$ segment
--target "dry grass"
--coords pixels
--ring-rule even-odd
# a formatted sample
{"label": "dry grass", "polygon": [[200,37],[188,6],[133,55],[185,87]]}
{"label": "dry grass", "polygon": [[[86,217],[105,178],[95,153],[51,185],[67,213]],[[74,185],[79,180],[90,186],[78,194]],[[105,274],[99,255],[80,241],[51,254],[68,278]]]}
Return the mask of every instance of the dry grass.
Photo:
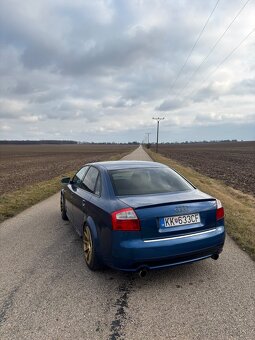
{"label": "dry grass", "polygon": [[[33,185],[27,186],[22,189],[17,190],[13,192],[6,194],[0,196],[0,223],[6,219],[14,216],[20,212],[33,205],[43,200],[59,191],[61,186],[60,183],[61,175],[50,180],[37,183]],[[68,177],[73,175],[73,172],[66,174],[67,178]]]}
{"label": "dry grass", "polygon": [[147,151],[153,160],[165,164],[169,166],[177,171],[189,180],[199,189],[221,200],[225,209],[225,223],[228,234],[237,242],[240,247],[244,250],[255,260],[255,200],[253,196],[245,194],[226,185],[221,181],[207,177],[192,169],[190,167],[186,167],[168,158],[162,156],[151,151]]}

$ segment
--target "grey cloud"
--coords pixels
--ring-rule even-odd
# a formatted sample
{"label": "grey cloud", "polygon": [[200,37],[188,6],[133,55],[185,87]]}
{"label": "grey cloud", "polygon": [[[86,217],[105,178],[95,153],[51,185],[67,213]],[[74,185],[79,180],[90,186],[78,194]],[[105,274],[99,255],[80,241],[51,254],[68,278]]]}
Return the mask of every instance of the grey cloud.
{"label": "grey cloud", "polygon": [[204,101],[215,100],[219,99],[219,98],[222,93],[221,92],[214,89],[210,86],[206,86],[208,87],[205,87],[200,90],[192,96],[192,100],[195,102],[200,102]]}
{"label": "grey cloud", "polygon": [[168,100],[164,100],[157,108],[156,106],[156,110],[162,111],[166,111],[178,109],[184,106],[185,104],[185,102],[178,99],[166,99]]}
{"label": "grey cloud", "polygon": [[254,95],[255,93],[255,78],[248,78],[234,84],[228,89],[222,90],[223,89],[218,89],[214,87],[211,85],[209,85],[196,92],[192,97],[193,101],[195,102],[199,102],[217,100],[221,97],[223,96],[234,95]]}
{"label": "grey cloud", "polygon": [[1,111],[0,109],[0,120],[8,120],[20,122],[21,121],[33,122],[36,121],[43,120],[43,117],[39,115],[33,114],[32,115],[29,111],[28,113],[19,111],[20,112],[11,112]]}
{"label": "grey cloud", "polygon": [[222,117],[220,117],[214,114],[202,113],[198,114],[194,117],[194,123],[202,125],[208,125],[213,124],[222,123]]}
{"label": "grey cloud", "polygon": [[18,112],[8,112],[4,110],[3,111],[0,107],[0,119],[9,119],[7,120],[12,119],[10,120],[15,119],[20,119],[21,114]]}
{"label": "grey cloud", "polygon": [[31,103],[35,103],[42,104],[48,103],[52,101],[62,99],[63,94],[64,93],[55,91],[53,89],[42,93],[38,93],[31,97]]}
{"label": "grey cloud", "polygon": [[131,100],[123,98],[119,98],[119,99],[114,101],[114,100],[103,101],[102,103],[102,107],[105,108],[118,108],[133,107],[137,105],[138,103],[138,102]]}
{"label": "grey cloud", "polygon": [[245,79],[238,83],[234,84],[235,85],[231,88],[230,92],[234,94],[239,94],[250,95],[248,94],[254,95],[255,93],[255,77],[253,78],[251,78]]}
{"label": "grey cloud", "polygon": [[124,33],[113,34],[109,39],[109,40],[97,42],[90,50],[83,52],[77,51],[73,54],[64,56],[63,64],[60,66],[63,73],[74,74],[80,75],[84,73],[91,73],[98,74],[115,72],[122,68],[131,66],[134,67],[144,61],[148,62],[148,59],[151,59],[160,53],[162,49],[162,32],[158,30],[154,29],[148,32],[146,32],[141,29],[136,35],[130,36],[124,32]]}
{"label": "grey cloud", "polygon": [[193,122],[196,124],[208,126],[211,125],[219,125],[232,123],[233,124],[241,124],[249,122],[254,125],[255,121],[255,114],[253,113],[247,115],[245,121],[240,120],[240,115],[231,114],[219,114],[216,112],[212,113],[200,113],[195,116]]}
{"label": "grey cloud", "polygon": [[30,81],[26,79],[20,79],[22,80],[18,81],[12,90],[12,93],[15,94],[20,95],[33,94],[33,93],[38,91],[37,84],[34,84]]}
{"label": "grey cloud", "polygon": [[103,112],[85,104],[80,104],[78,105],[74,103],[66,101],[61,102],[63,103],[53,106],[48,106],[47,110],[42,111],[43,119],[46,120],[51,119],[49,120],[71,121],[75,121],[90,122],[90,123],[99,121],[104,115]]}
{"label": "grey cloud", "polygon": [[[49,26],[45,26],[45,22],[40,21],[35,25],[34,19],[26,20],[21,16],[18,10],[16,15],[10,10],[10,6],[5,6],[5,16],[2,14],[2,28],[6,33],[6,38],[14,43],[18,41],[22,46],[22,55],[21,60],[26,68],[42,68],[50,66],[64,74],[75,75],[75,76],[92,73],[95,75],[104,72],[110,72],[139,64],[143,61],[147,62],[154,58],[164,58],[168,61],[170,54],[173,62],[175,61],[173,57],[179,49],[177,45],[183,48],[187,43],[189,38],[183,39],[184,32],[177,30],[175,35],[169,33],[163,29],[155,27],[149,29],[144,29],[142,25],[138,25],[131,35],[127,31],[129,25],[121,28],[122,22],[112,22],[110,27],[93,23],[90,17],[82,12],[82,8],[73,12],[69,6],[72,15],[67,15],[67,10],[62,12],[67,17],[68,21],[61,19],[59,23],[63,25],[67,23],[72,26],[70,30],[63,29],[67,36],[57,34],[50,29],[51,20]],[[177,26],[173,22],[171,26]],[[116,26],[117,23],[120,27]]]}

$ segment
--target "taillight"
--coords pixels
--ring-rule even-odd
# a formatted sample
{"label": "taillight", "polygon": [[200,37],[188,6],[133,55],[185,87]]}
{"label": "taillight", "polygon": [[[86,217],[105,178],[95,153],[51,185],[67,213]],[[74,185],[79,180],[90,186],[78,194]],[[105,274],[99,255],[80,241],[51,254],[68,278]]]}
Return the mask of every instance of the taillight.
{"label": "taillight", "polygon": [[110,215],[112,215],[112,228],[113,230],[130,231],[139,231],[140,229],[140,223],[138,218],[136,214],[132,208],[126,208],[114,212]]}
{"label": "taillight", "polygon": [[216,219],[217,221],[224,218],[224,209],[222,205],[220,200],[217,199],[216,201],[217,205],[216,215]]}

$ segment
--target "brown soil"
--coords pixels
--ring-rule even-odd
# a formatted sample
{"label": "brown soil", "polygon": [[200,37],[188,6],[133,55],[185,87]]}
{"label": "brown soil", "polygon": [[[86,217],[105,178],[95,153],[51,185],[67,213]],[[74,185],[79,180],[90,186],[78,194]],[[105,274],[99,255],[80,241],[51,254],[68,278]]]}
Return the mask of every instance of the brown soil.
{"label": "brown soil", "polygon": [[255,141],[251,142],[232,142],[210,143],[181,144],[159,145],[159,152],[167,157],[175,160],[187,166],[189,166],[201,173],[210,177],[222,180],[228,185],[249,194],[255,195]]}
{"label": "brown soil", "polygon": [[115,155],[128,152],[133,150],[135,146],[127,145],[96,145],[90,145],[0,145],[0,195],[19,189],[25,186],[48,180],[59,175],[64,175],[70,171],[78,169],[85,163],[96,161],[106,160]]}

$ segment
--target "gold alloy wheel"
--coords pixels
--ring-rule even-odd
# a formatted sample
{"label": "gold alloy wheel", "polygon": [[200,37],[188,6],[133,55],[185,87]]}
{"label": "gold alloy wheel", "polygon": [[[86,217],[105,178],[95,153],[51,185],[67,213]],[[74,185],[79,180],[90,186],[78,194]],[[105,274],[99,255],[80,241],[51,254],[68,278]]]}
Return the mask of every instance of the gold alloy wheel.
{"label": "gold alloy wheel", "polygon": [[84,250],[85,260],[88,265],[90,265],[92,257],[93,247],[91,234],[90,230],[88,226],[87,225],[84,229],[83,242],[83,246]]}

